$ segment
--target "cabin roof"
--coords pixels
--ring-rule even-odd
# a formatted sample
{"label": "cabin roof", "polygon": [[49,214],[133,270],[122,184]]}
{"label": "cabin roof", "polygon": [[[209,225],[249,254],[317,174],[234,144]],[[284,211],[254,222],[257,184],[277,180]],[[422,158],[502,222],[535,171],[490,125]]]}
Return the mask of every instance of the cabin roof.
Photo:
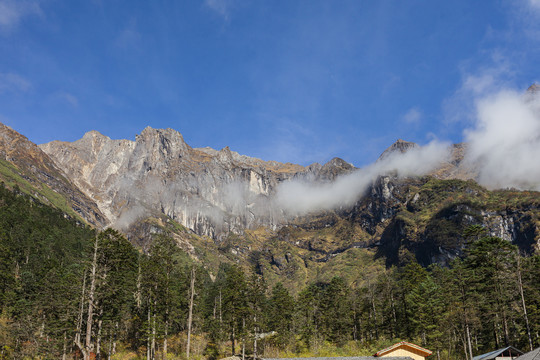
{"label": "cabin roof", "polygon": [[502,348],[494,351],[479,355],[475,356],[472,360],[485,360],[494,359],[501,354],[508,350],[510,350],[510,352],[515,352],[517,356],[516,357],[523,354],[523,352],[517,349],[512,346],[507,346],[509,347]]}
{"label": "cabin roof", "polygon": [[529,352],[522,355],[517,359],[522,360],[540,360],[540,347],[537,348]]}
{"label": "cabin roof", "polygon": [[432,354],[432,351],[429,350],[409,342],[403,341],[402,341],[382,350],[381,350],[374,354],[375,357],[379,357],[384,355],[399,348],[410,348],[414,349],[419,352],[425,357],[426,357]]}

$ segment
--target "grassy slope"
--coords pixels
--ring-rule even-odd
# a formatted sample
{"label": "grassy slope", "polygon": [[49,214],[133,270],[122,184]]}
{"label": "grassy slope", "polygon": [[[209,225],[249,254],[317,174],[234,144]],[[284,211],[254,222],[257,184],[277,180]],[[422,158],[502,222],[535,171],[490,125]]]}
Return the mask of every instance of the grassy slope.
{"label": "grassy slope", "polygon": [[86,222],[70,207],[68,200],[65,197],[51,189],[45,183],[40,183],[40,186],[35,186],[28,180],[31,175],[23,173],[14,165],[0,158],[0,181],[4,182],[8,188],[13,188],[17,185],[21,191],[46,203],[58,209],[72,217],[82,222]]}

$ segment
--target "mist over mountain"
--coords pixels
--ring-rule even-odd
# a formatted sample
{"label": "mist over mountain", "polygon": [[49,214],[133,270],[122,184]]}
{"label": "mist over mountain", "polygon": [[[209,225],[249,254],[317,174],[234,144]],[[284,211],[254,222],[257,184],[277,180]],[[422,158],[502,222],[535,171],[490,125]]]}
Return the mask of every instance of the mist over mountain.
{"label": "mist over mountain", "polygon": [[379,176],[391,175],[398,179],[428,175],[441,179],[472,179],[491,189],[514,187],[523,190],[540,190],[540,168],[535,160],[540,154],[540,133],[539,100],[530,89],[525,95],[509,91],[503,91],[477,101],[477,121],[466,133],[467,143],[452,145],[446,142],[434,140],[423,146],[400,139],[383,152],[375,163],[359,169],[337,157],[323,165],[315,163],[307,167],[295,164],[266,161],[238,154],[227,147],[220,150],[190,147],[177,130],[145,128],[134,140],[113,140],[95,131],[88,132],[83,138],[72,143],[55,141],[40,146],[84,193],[96,202],[111,226],[126,229],[135,221],[157,214],[164,214],[198,234],[218,238],[231,232],[241,234],[244,229],[254,229],[260,226],[276,229],[301,216],[339,209],[349,209],[362,198]]}
{"label": "mist over mountain", "polygon": [[436,168],[450,157],[448,144],[433,142],[425,146],[415,146],[407,151],[389,151],[374,164],[359,170],[337,157],[324,165],[314,164],[308,167],[261,160],[240,155],[227,148],[218,151],[208,148],[194,149],[185,143],[181,134],[173,129],[160,130],[147,127],[134,141],[113,140],[93,130],[77,141],[70,143],[56,141],[40,146],[87,195],[94,199],[113,227],[127,228],[135,221],[153,214],[162,213],[199,234],[218,237],[229,232],[241,233],[243,229],[261,226],[276,228],[285,224],[295,217],[317,212],[350,207],[360,198],[374,180],[380,175],[391,172],[400,177],[423,175]]}

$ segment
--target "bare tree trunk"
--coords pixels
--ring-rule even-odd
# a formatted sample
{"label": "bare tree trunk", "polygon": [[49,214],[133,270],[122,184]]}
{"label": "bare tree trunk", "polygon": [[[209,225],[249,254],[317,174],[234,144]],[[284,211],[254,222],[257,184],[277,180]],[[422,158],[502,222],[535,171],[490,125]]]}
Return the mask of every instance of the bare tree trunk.
{"label": "bare tree trunk", "polygon": [[[466,310],[465,295],[465,289],[463,285],[460,288],[462,297],[461,301],[462,301],[463,310],[462,308],[463,314],[463,320],[465,325],[466,335],[466,340],[468,345],[469,357],[472,360],[473,358],[472,346],[471,341],[469,323],[467,314]],[[467,352],[467,346],[466,348],[466,354]]]}
{"label": "bare tree trunk", "polygon": [[245,360],[245,318],[243,318],[242,327],[242,334],[243,332],[242,339],[242,360]]}
{"label": "bare tree trunk", "polygon": [[150,329],[151,323],[150,309],[150,305],[148,303],[148,309],[147,318],[148,326],[147,345],[147,360],[151,360],[151,337],[149,329]]}
{"label": "bare tree trunk", "polygon": [[84,303],[85,294],[86,280],[86,269],[83,273],[83,283],[81,295],[80,305],[79,309],[77,325],[75,337],[75,343],[80,350],[83,351],[83,346],[81,342],[81,336],[83,319]]}
{"label": "bare tree trunk", "polygon": [[533,350],[533,346],[530,328],[525,300],[524,295],[523,285],[521,273],[521,258],[518,252],[517,257],[517,268],[518,282],[520,293],[523,310],[524,318],[526,325],[530,350],[531,351]]}
{"label": "bare tree trunk", "polygon": [[117,322],[115,324],[115,328],[113,337],[112,350],[112,351],[113,356],[116,352],[116,338],[119,325],[117,320]]}
{"label": "bare tree trunk", "polygon": [[166,316],[167,318],[165,322],[164,336],[163,347],[163,359],[167,359],[168,346],[167,341],[168,333],[168,329],[169,323],[168,318],[169,310],[167,306],[166,312]]}
{"label": "bare tree trunk", "polygon": [[253,359],[256,360],[257,358],[257,342],[258,334],[257,321],[257,317],[255,313],[254,318],[254,325],[255,323],[254,330],[254,338],[253,355]]}
{"label": "bare tree trunk", "polygon": [[111,358],[112,352],[113,336],[113,332],[110,332],[109,337],[108,354],[108,355],[107,359],[110,360]]}
{"label": "bare tree trunk", "polygon": [[156,349],[156,314],[155,312],[156,302],[155,300],[154,306],[152,326],[152,336],[151,351],[152,359],[155,359]]}
{"label": "bare tree trunk", "polygon": [[62,360],[66,360],[67,356],[67,335],[65,330],[64,333],[64,338],[63,349],[63,353]]}
{"label": "bare tree trunk", "polygon": [[503,326],[505,338],[505,345],[508,346],[510,345],[509,335],[508,322],[505,310],[503,309],[502,313],[503,317]]}
{"label": "bare tree trunk", "polygon": [[186,358],[189,360],[190,352],[190,341],[192,325],[192,316],[193,310],[194,296],[195,274],[195,267],[193,267],[191,273],[190,297],[190,302],[188,320],[188,333],[187,337]]}
{"label": "bare tree trunk", "polygon": [[[448,349],[447,358],[445,359],[449,360],[451,355],[452,345],[452,336],[449,336],[448,339]],[[454,339],[455,337],[455,331],[453,331]]]}
{"label": "bare tree trunk", "polygon": [[234,324],[235,320],[233,316],[232,326],[231,337],[231,348],[232,352],[231,356],[234,356],[235,354],[235,328]]}
{"label": "bare tree trunk", "polygon": [[92,337],[93,317],[95,302],[94,302],[96,282],[97,259],[98,247],[98,236],[96,235],[94,246],[94,250],[92,266],[91,275],[91,281],[88,302],[88,313],[86,327],[86,333],[85,344],[83,354],[84,360],[89,359],[92,348],[91,337]]}
{"label": "bare tree trunk", "polygon": [[472,344],[471,345],[470,331],[468,322],[466,322],[466,333],[468,345],[470,359],[473,359]]}
{"label": "bare tree trunk", "polygon": [[356,303],[355,305],[355,309],[353,313],[353,340],[355,341],[359,340],[357,338],[357,330],[358,332],[357,325],[357,318]]}
{"label": "bare tree trunk", "polygon": [[138,267],[138,273],[136,285],[137,291],[136,289],[135,297],[137,309],[140,309],[141,307],[142,300],[141,289],[141,276],[142,278],[141,269],[141,263],[140,256],[139,254]]}
{"label": "bare tree trunk", "polygon": [[463,343],[465,356],[466,360],[468,360],[473,359],[469,357],[469,354],[467,350],[467,344],[466,339],[463,339]]}
{"label": "bare tree trunk", "polygon": [[393,335],[397,333],[397,316],[396,311],[393,294],[392,290],[390,290],[391,308],[392,308],[393,322],[392,331]]}
{"label": "bare tree trunk", "polygon": [[39,337],[42,338],[43,338],[44,334],[45,326],[45,314],[43,314],[42,324],[41,324]]}
{"label": "bare tree trunk", "polygon": [[373,314],[375,326],[375,336],[377,340],[379,337],[378,330],[377,313],[375,303],[374,294],[373,290],[371,286],[368,281],[368,286],[370,294],[370,298],[373,311]]}
{"label": "bare tree trunk", "polygon": [[[102,323],[102,319],[101,319],[99,320],[98,321],[98,327],[96,345],[96,359],[101,359],[101,341]],[[100,315],[100,317],[102,313],[101,311]]]}

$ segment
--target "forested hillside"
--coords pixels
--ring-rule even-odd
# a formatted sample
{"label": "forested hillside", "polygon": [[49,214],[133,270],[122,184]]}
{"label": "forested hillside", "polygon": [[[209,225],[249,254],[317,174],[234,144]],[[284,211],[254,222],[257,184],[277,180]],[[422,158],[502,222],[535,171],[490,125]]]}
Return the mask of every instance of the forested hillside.
{"label": "forested hillside", "polygon": [[447,267],[432,266],[426,269],[413,261],[400,268],[392,267],[371,274],[361,283],[349,283],[341,277],[334,277],[331,281],[311,283],[293,295],[279,282],[272,287],[254,268],[237,266],[230,261],[222,263],[216,271],[209,271],[189,258],[166,233],[157,236],[145,253],[136,249],[118,232],[111,230],[98,233],[55,209],[41,204],[16,189],[12,191],[2,186],[0,190],[0,303],[1,307],[0,330],[1,358],[89,358],[94,354],[99,357],[144,358],[185,358],[188,344],[191,357],[214,359],[241,352],[258,356],[311,355],[367,355],[397,340],[414,341],[430,349],[442,359],[462,359],[510,344],[524,350],[540,345],[540,256],[521,257],[513,244],[498,238],[488,237],[481,226],[470,226],[462,231],[468,243],[463,259],[456,259]]}

